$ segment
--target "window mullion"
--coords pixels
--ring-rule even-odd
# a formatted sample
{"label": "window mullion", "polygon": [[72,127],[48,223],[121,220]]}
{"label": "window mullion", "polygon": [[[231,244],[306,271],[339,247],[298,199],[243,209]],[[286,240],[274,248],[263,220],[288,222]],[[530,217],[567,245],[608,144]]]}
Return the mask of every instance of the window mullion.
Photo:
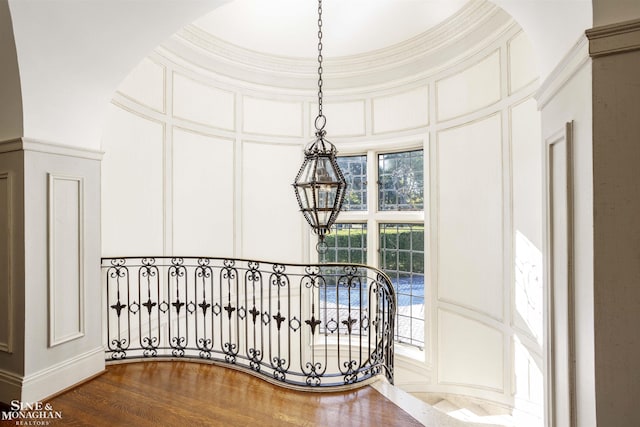
{"label": "window mullion", "polygon": [[374,266],[379,266],[379,232],[376,218],[378,203],[378,178],[377,163],[378,159],[376,151],[370,149],[367,153],[367,225],[368,229],[367,238],[367,245],[368,249],[367,260],[368,264]]}

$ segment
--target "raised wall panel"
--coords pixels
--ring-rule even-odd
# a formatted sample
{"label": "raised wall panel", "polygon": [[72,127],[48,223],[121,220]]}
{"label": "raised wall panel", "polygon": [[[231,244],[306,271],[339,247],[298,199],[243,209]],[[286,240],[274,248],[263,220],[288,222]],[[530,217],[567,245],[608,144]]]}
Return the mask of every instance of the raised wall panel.
{"label": "raised wall panel", "polygon": [[140,103],[158,111],[165,112],[165,67],[147,58],[145,58],[136,66],[119,86],[118,91],[124,95]]}
{"label": "raised wall panel", "polygon": [[102,240],[103,256],[135,256],[163,254],[163,214],[164,210],[163,197],[163,154],[164,128],[163,124],[144,118],[121,108],[111,105],[109,112],[109,125],[105,127],[105,132],[102,143],[105,153],[102,163]]}
{"label": "raised wall panel", "polygon": [[525,32],[521,32],[508,42],[509,64],[509,83],[510,93],[515,92],[530,83],[537,78],[537,68],[535,58],[535,53]]}
{"label": "raised wall panel", "polygon": [[500,51],[496,51],[476,64],[452,76],[436,81],[437,102],[437,117],[439,121],[451,119],[475,111],[499,101],[501,96]]}
{"label": "raised wall panel", "polygon": [[243,99],[243,131],[249,133],[277,136],[299,137],[303,136],[303,106],[301,102],[279,101],[245,96]]}
{"label": "raised wall panel", "polygon": [[[364,136],[366,132],[365,105],[365,100],[360,100],[356,101],[328,103],[323,103],[323,113],[327,119],[326,128],[328,138],[347,136]],[[309,131],[313,137],[315,130],[315,119],[318,113],[318,109],[317,104],[313,104],[310,112]]]}
{"label": "raised wall panel", "polygon": [[462,385],[476,387],[498,391],[502,391],[504,387],[504,347],[503,334],[499,331],[479,322],[445,310],[438,310],[438,383],[443,384]]}
{"label": "raised wall panel", "polygon": [[485,119],[439,133],[437,142],[438,220],[438,299],[470,308],[498,319],[502,319],[503,309],[503,224],[501,119],[498,114]]}
{"label": "raised wall panel", "polygon": [[[298,145],[279,145],[254,142],[243,142],[242,229],[243,257],[254,259],[281,262],[303,262],[301,232],[302,216],[299,211],[292,185],[302,160],[302,148]],[[273,167],[274,163],[280,166]]]}
{"label": "raised wall panel", "polygon": [[10,174],[6,173],[0,173],[0,351],[8,352],[12,352],[13,307],[12,300],[12,289],[13,285],[11,272],[12,262],[11,246],[12,242],[12,216],[11,211],[13,207],[11,195],[12,192]]}
{"label": "raised wall panel", "polygon": [[378,97],[372,100],[373,118],[373,133],[381,133],[413,129],[429,125],[429,95],[428,86],[422,86],[414,89],[396,94]]}
{"label": "raised wall panel", "polygon": [[547,151],[546,167],[548,231],[548,270],[550,325],[550,355],[552,390],[552,403],[551,414],[556,426],[574,426],[575,393],[574,310],[574,296],[572,248],[572,213],[571,144],[571,123],[546,141]]}
{"label": "raised wall panel", "polygon": [[201,256],[233,256],[234,247],[234,141],[209,136],[174,128],[173,136],[173,249],[175,254]]}
{"label": "raised wall panel", "polygon": [[542,212],[542,187],[540,183],[542,179],[542,158],[539,111],[533,98],[511,108],[511,123],[513,214],[514,246],[514,292],[513,323],[542,346],[543,334],[543,297]]}
{"label": "raised wall panel", "polygon": [[513,354],[514,386],[515,384],[514,394],[518,400],[523,400],[538,407],[537,416],[538,420],[543,420],[544,396],[544,379],[543,356],[535,349],[531,349],[520,340],[516,334],[513,338]]}
{"label": "raised wall panel", "polygon": [[235,97],[234,93],[216,88],[199,82],[177,73],[173,73],[173,116],[197,123],[225,130],[235,130]]}
{"label": "raised wall panel", "polygon": [[48,198],[49,202],[48,232],[49,252],[49,284],[48,288],[49,298],[49,345],[52,347],[83,336],[84,332],[84,280],[83,275],[84,255],[83,244],[84,240],[83,231],[84,218],[83,209],[83,179],[79,177],[62,176],[49,174]]}

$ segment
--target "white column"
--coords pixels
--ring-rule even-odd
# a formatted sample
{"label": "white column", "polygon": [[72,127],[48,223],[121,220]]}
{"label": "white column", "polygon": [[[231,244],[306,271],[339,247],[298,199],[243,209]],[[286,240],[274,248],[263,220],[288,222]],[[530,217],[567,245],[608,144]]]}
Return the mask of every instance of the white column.
{"label": "white column", "polygon": [[0,195],[7,203],[1,203],[0,226],[8,236],[8,242],[0,250],[0,265],[10,265],[9,272],[3,277],[0,292],[10,297],[10,309],[6,313],[8,326],[0,334],[0,365],[0,401],[7,402],[17,399],[30,402],[41,400],[101,372],[104,368],[104,352],[102,344],[102,299],[100,265],[100,167],[101,153],[22,138],[0,144]]}

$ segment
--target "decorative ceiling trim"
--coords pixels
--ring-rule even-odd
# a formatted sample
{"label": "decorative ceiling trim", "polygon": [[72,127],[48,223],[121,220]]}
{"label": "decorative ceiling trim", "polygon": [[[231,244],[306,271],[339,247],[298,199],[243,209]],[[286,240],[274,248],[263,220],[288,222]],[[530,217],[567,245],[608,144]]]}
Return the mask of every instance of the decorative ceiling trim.
{"label": "decorative ceiling trim", "polygon": [[[472,0],[447,20],[421,34],[393,46],[361,54],[334,58],[325,58],[325,73],[332,81],[332,89],[380,84],[386,81],[410,77],[428,70],[434,70],[463,56],[480,45],[486,44],[486,40],[504,32],[514,24],[510,16],[500,8],[485,0]],[[190,63],[216,73],[255,83],[293,89],[308,88],[315,77],[317,66],[315,58],[298,58],[270,55],[236,46],[212,35],[194,25],[188,25],[160,46],[157,51],[172,54]]]}
{"label": "decorative ceiling trim", "polygon": [[554,97],[589,61],[588,41],[584,34],[583,34],[551,73],[540,86],[534,96],[538,104],[538,109],[542,110]]}

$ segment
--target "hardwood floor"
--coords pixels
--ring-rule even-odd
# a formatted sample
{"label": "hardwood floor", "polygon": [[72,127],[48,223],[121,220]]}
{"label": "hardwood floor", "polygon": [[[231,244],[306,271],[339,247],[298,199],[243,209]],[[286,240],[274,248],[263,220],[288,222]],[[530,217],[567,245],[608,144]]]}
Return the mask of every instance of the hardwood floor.
{"label": "hardwood floor", "polygon": [[409,427],[423,425],[368,385],[355,391],[324,393],[300,392],[279,387],[245,373],[217,366],[183,362],[148,362],[107,366],[107,373],[48,401],[56,411],[63,411],[62,426],[133,426],[137,427],[178,426],[279,426],[340,426],[394,426]]}

